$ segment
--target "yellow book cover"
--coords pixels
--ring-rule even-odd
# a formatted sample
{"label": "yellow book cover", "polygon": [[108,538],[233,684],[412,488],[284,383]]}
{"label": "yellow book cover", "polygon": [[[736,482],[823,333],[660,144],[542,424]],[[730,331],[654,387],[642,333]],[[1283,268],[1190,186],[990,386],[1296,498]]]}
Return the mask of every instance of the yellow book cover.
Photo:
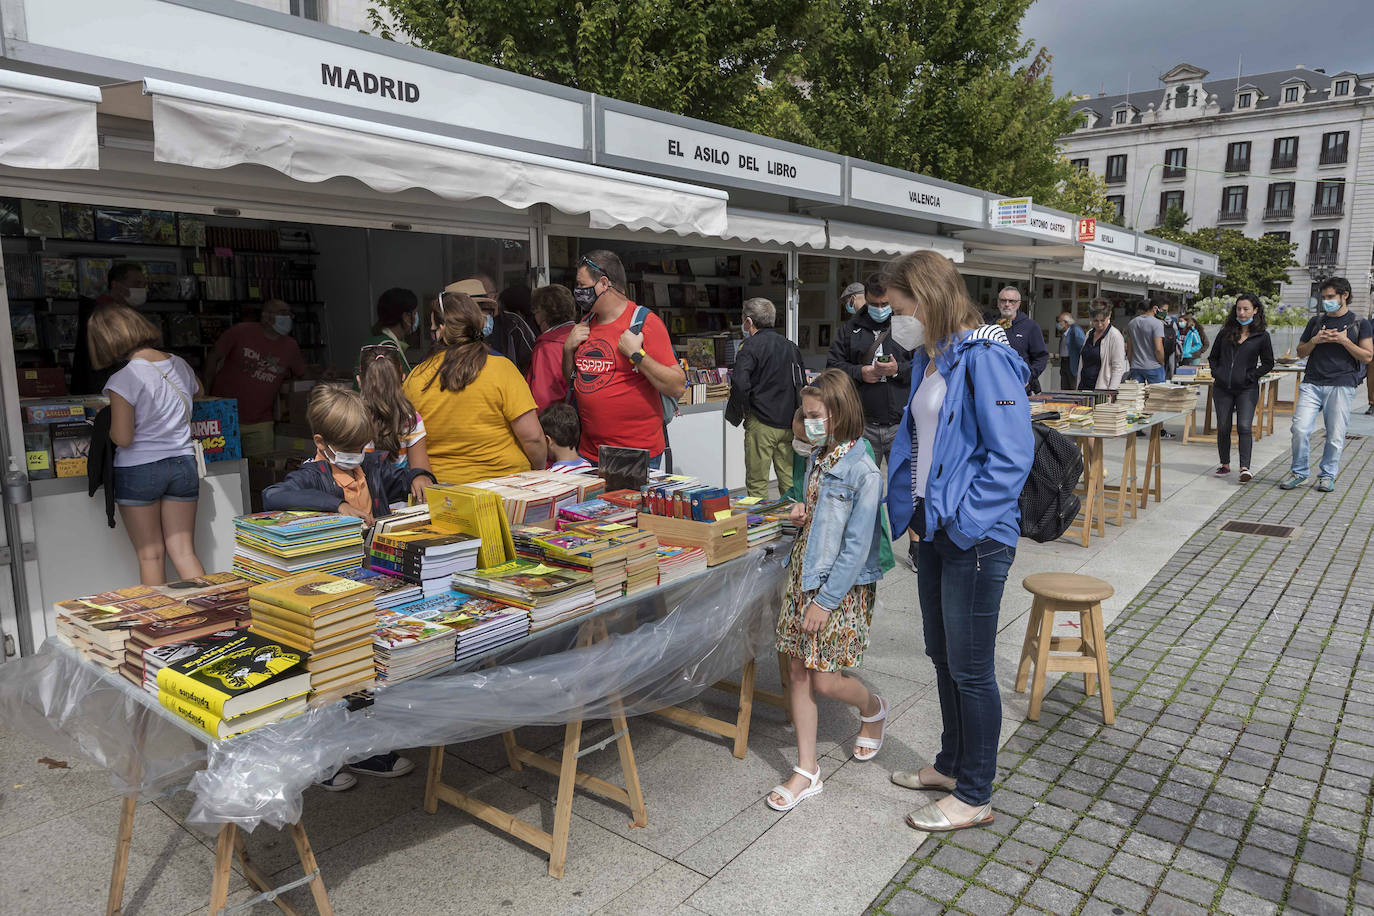
{"label": "yellow book cover", "polygon": [[275,701],[257,709],[247,711],[228,719],[221,718],[200,707],[182,701],[179,697],[159,691],[158,698],[162,706],[216,739],[222,739],[251,730],[262,725],[286,719],[303,712],[306,708],[305,693],[296,694],[292,697]]}
{"label": "yellow book cover", "polygon": [[244,633],[227,642],[217,642],[209,649],[163,667],[156,675],[159,690],[222,718],[230,718],[308,689],[309,674],[305,667],[303,651],[253,633]]}
{"label": "yellow book cover", "polygon": [[515,558],[515,550],[509,522],[497,493],[470,486],[438,484],[426,489],[425,495],[433,526],[441,531],[465,534],[482,540],[482,546],[479,552],[478,567],[499,565]]}
{"label": "yellow book cover", "polygon": [[293,575],[250,588],[249,599],[279,606],[311,617],[356,603],[361,597],[373,597],[374,590],[370,586],[324,572],[312,571]]}

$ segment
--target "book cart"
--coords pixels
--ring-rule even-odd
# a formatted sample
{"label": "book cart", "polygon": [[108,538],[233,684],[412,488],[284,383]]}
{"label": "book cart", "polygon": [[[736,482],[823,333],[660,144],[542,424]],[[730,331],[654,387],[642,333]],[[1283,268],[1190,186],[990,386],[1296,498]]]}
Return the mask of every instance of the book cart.
{"label": "book cart", "polygon": [[[216,743],[160,706],[156,697],[83,659],[75,650],[50,639],[37,654],[0,667],[0,723],[39,741],[60,743],[107,770],[125,797],[117,833],[106,914],[120,913],[137,801],[188,787],[196,797],[190,820],[218,828],[208,913],[223,914],[235,855],[258,895],[231,911],[270,901],[289,914],[297,911],[278,895],[308,884],[320,914],[334,912],[301,820],[302,792],[342,764],[400,747],[430,746],[424,806],[431,814],[443,800],[550,854],[549,875],[560,878],[567,856],[573,792],[580,788],[625,804],[637,825],[648,823],[626,719],[683,703],[744,669],[744,683],[737,687],[746,740],[754,657],[767,644],[785,580],[786,551],[775,543],[687,577],[617,601],[426,677],[398,683],[376,693],[371,705],[352,711],[337,703]],[[443,747],[501,733],[512,768],[534,766],[559,777],[553,830],[549,833],[471,797],[442,781]],[[274,889],[245,856],[242,831],[263,824],[291,830],[304,876]],[[519,746],[513,733],[519,726],[565,724],[563,755],[556,761]],[[613,742],[617,745],[625,785],[615,786],[578,770],[578,759]],[[613,735],[589,748],[581,746],[584,721],[611,719]]]}

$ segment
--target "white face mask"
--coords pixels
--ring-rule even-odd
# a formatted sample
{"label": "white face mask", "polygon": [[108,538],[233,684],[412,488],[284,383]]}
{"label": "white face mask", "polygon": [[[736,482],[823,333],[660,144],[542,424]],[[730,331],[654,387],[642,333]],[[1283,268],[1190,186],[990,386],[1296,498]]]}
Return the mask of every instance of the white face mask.
{"label": "white face mask", "polygon": [[418,309],[410,313],[410,319],[407,325],[407,333],[413,333],[418,330],[420,325]]}
{"label": "white face mask", "polygon": [[365,452],[341,452],[331,448],[329,451],[332,455],[331,463],[343,470],[352,470],[360,466],[364,460]]}
{"label": "white face mask", "polygon": [[127,300],[127,304],[132,307],[140,307],[146,304],[147,298],[147,288],[132,288],[128,290]]}
{"label": "white face mask", "polygon": [[284,336],[289,335],[293,326],[292,316],[288,315],[276,315],[273,320],[273,328],[279,334]]}
{"label": "white face mask", "polygon": [[890,320],[891,337],[897,344],[905,349],[913,351],[924,345],[925,339],[925,332],[922,323],[913,316],[901,315],[893,315]]}

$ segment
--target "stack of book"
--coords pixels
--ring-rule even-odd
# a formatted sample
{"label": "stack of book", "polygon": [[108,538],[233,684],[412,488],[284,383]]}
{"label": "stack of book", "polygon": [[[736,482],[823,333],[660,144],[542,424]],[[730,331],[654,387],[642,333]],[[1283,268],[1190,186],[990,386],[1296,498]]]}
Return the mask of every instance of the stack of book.
{"label": "stack of book", "polygon": [[1125,407],[1129,416],[1136,416],[1144,412],[1146,399],[1146,385],[1137,381],[1122,381],[1118,386],[1115,402]]}
{"label": "stack of book", "polygon": [[172,599],[149,587],[135,586],[86,597],[60,601],[55,604],[57,634],[60,639],[77,650],[88,660],[113,673],[125,662],[126,646],[134,626],[175,619],[196,613],[196,609]]}
{"label": "stack of book", "polygon": [[454,572],[475,569],[482,542],[465,534],[447,533],[432,526],[425,526],[387,534],[377,533],[373,535],[368,555],[368,563],[373,570],[387,573],[418,585],[426,596],[447,592],[449,579]]}
{"label": "stack of book", "polygon": [[234,572],[255,582],[269,582],[293,574],[307,572],[332,573],[359,567],[363,561],[364,547],[362,523],[360,519],[333,513],[297,511],[255,513],[235,519],[235,551],[233,565]]}
{"label": "stack of book", "polygon": [[1100,404],[1093,408],[1093,432],[1103,432],[1111,434],[1123,434],[1130,425],[1128,408],[1122,404],[1117,402]]}
{"label": "stack of book", "polygon": [[596,601],[596,594],[590,573],[577,570],[555,568],[533,560],[517,560],[497,566],[453,574],[453,586],[455,590],[519,607],[529,611],[532,633],[582,615],[593,608]]}
{"label": "stack of book", "polygon": [[1199,390],[1197,386],[1190,386],[1163,383],[1149,385],[1145,405],[1150,412],[1182,412],[1191,411],[1196,408]]}
{"label": "stack of book", "polygon": [[424,598],[421,586],[394,575],[366,568],[342,572],[339,576],[372,587],[375,591],[375,605],[378,612],[389,611],[400,605]]}
{"label": "stack of book", "polygon": [[310,675],[310,704],[315,705],[335,700],[372,686],[374,677],[373,641],[376,619],[373,589],[363,584],[322,572],[306,572],[254,587],[249,591],[252,632],[266,638],[279,640],[310,654],[307,665]]}
{"label": "stack of book", "polygon": [[592,523],[603,524],[620,524],[633,525],[636,519],[636,513],[634,509],[599,498],[570,505],[560,510],[558,525],[560,529]]}
{"label": "stack of book", "polygon": [[636,529],[614,535],[613,539],[626,547],[626,577],[625,594],[629,596],[654,588],[659,584],[659,569],[657,553],[658,541],[656,536],[651,532]]}
{"label": "stack of book", "polygon": [[432,526],[443,533],[462,534],[481,542],[477,563],[479,567],[497,566],[511,561],[516,557],[509,520],[505,514],[499,497],[493,492],[470,486],[443,484],[433,484],[425,492]]}
{"label": "stack of book", "polygon": [[410,616],[398,611],[377,615],[374,639],[376,677],[380,686],[427,675],[449,666],[454,660],[457,631],[441,623]]}
{"label": "stack of book", "polygon": [[707,560],[705,552],[702,548],[667,544],[660,544],[656,551],[659,570],[659,581],[661,585],[707,570]]}
{"label": "stack of book", "polygon": [[627,548],[610,538],[568,530],[560,532],[549,532],[537,539],[542,555],[543,562],[549,566],[584,571],[590,574],[598,605],[618,599],[625,593]]}
{"label": "stack of book", "polygon": [[469,486],[494,491],[500,498],[506,515],[511,523],[538,523],[555,517],[563,507],[591,499],[604,491],[604,481],[598,477],[574,474],[560,474],[542,470],[525,472],[473,483]]}
{"label": "stack of book", "polygon": [[779,539],[782,535],[782,521],[777,515],[762,515],[749,512],[747,524],[747,543],[751,547],[767,543]]}
{"label": "stack of book", "polygon": [[433,621],[453,629],[457,637],[454,660],[461,665],[492,649],[527,637],[530,632],[530,616],[525,609],[458,591],[450,591],[449,596],[452,607],[434,617]]}
{"label": "stack of book", "polygon": [[[165,666],[185,659],[214,645],[221,644],[237,638],[244,631],[243,627],[214,632],[191,641],[174,642],[144,650],[141,656],[142,676],[141,685],[144,690],[155,696],[159,693],[157,681],[158,672]],[[122,666],[121,673],[125,673]]]}
{"label": "stack of book", "polygon": [[164,707],[218,740],[294,716],[305,709],[311,676],[307,670],[305,653],[283,642],[240,631],[230,639],[212,638],[181,643],[182,656],[161,666],[155,675],[159,701]]}
{"label": "stack of book", "polygon": [[130,630],[124,650],[125,657],[119,668],[121,674],[137,686],[145,686],[145,653],[155,648],[210,636],[215,633],[246,628],[251,620],[246,605],[219,610],[193,611],[181,617],[138,624]]}

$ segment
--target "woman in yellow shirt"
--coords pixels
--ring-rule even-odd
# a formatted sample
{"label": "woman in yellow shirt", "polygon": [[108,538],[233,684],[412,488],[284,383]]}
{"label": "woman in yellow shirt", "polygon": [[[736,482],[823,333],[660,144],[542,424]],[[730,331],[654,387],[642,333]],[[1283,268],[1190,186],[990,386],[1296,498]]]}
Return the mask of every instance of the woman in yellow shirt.
{"label": "woman in yellow shirt", "polygon": [[467,294],[444,292],[431,315],[431,331],[442,348],[408,374],[403,387],[408,398],[425,421],[431,467],[439,482],[461,484],[534,468],[543,469],[546,463],[546,446],[530,388],[514,364],[504,357],[489,354],[485,342],[485,323],[490,320]]}

